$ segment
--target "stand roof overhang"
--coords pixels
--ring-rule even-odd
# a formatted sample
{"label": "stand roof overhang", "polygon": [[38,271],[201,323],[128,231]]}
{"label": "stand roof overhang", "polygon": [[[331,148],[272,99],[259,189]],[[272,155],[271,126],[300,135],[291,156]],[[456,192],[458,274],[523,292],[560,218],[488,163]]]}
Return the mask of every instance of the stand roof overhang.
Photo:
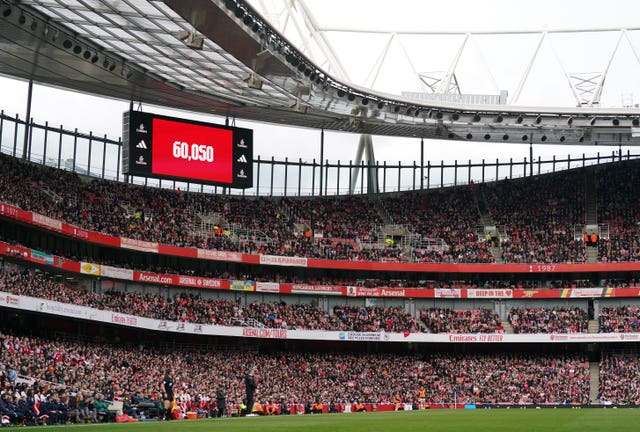
{"label": "stand roof overhang", "polygon": [[0,0],[0,74],[11,76],[86,93],[186,110],[285,125],[377,135],[504,142],[590,145],[637,145],[640,140],[640,109],[567,108],[485,105],[478,106],[448,103],[428,104],[376,92],[339,81],[313,64],[246,3],[240,0],[34,0],[28,1]]}

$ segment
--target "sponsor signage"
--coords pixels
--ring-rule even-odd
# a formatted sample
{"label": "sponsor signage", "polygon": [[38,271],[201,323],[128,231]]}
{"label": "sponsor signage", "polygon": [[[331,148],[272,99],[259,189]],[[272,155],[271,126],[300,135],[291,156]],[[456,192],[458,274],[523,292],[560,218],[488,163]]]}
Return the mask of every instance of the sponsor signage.
{"label": "sponsor signage", "polygon": [[513,298],[513,291],[510,289],[467,289],[467,298]]}
{"label": "sponsor signage", "polygon": [[126,280],[133,280],[134,274],[134,270],[101,265],[101,274],[103,277],[110,278]]}
{"label": "sponsor signage", "polygon": [[287,287],[289,292],[293,294],[300,294],[341,295],[343,294],[343,287],[339,286],[327,285],[317,285],[295,284],[281,284]]}
{"label": "sponsor signage", "polygon": [[210,288],[217,289],[222,288],[223,282],[221,279],[210,278],[206,278],[194,276],[187,276],[182,275],[178,276],[177,285],[183,286],[187,286],[199,288]]}
{"label": "sponsor signage", "polygon": [[257,292],[279,293],[280,291],[280,284],[276,282],[256,282],[255,286]]}
{"label": "sponsor signage", "polygon": [[438,298],[462,298],[462,290],[460,289],[448,288],[435,288],[435,297]]}
{"label": "sponsor signage", "polygon": [[31,261],[39,263],[53,266],[54,264],[54,256],[43,252],[31,249],[30,251]]}
{"label": "sponsor signage", "polygon": [[241,262],[243,258],[241,253],[235,252],[231,252],[205,249],[197,248],[197,258],[202,259],[220,261],[226,261]]}
{"label": "sponsor signage", "polygon": [[111,322],[116,324],[120,324],[130,326],[137,326],[138,324],[138,318],[134,316],[127,315],[114,313],[111,313]]}
{"label": "sponsor signage", "polygon": [[588,298],[599,297],[603,296],[603,292],[602,288],[569,288],[567,289],[563,289],[561,296],[563,298]]}
{"label": "sponsor signage", "polygon": [[486,342],[504,342],[504,334],[482,334],[448,334],[449,342],[461,342],[465,343]]}
{"label": "sponsor signage", "polygon": [[383,287],[373,288],[350,286],[346,286],[346,292],[347,296],[364,297],[405,297],[405,289],[399,288],[387,288]]}
{"label": "sponsor signage", "polygon": [[254,291],[254,283],[253,281],[245,280],[231,280],[229,281],[230,285],[230,290],[237,291]]}
{"label": "sponsor signage", "polygon": [[0,214],[11,218],[23,220],[25,214],[29,215],[29,213],[11,205],[4,203],[0,203]]}
{"label": "sponsor signage", "polygon": [[57,231],[62,231],[62,222],[58,220],[42,215],[36,213],[32,213],[32,222],[36,225],[42,226]]}
{"label": "sponsor signage", "polygon": [[121,236],[120,241],[120,247],[124,248],[143,252],[158,253],[158,249],[159,247],[158,243],[126,238]]}
{"label": "sponsor signage", "polygon": [[357,332],[350,331],[346,332],[340,332],[341,336],[344,340],[355,341],[379,341],[386,340],[382,336],[382,332]]}
{"label": "sponsor signage", "polygon": [[144,272],[134,271],[133,280],[140,282],[160,284],[167,285],[173,285],[175,276]]}
{"label": "sponsor signage", "polygon": [[624,342],[637,343],[640,339],[640,333],[597,333],[551,334],[507,334],[503,333],[485,334],[429,333],[410,333],[340,331],[296,330],[247,327],[232,327],[159,320],[69,304],[61,303],[39,298],[15,295],[0,291],[0,307],[5,307],[69,317],[152,330],[168,331],[197,334],[274,339],[322,340],[336,341],[397,342],[403,341],[431,343],[578,343],[605,342]]}
{"label": "sponsor signage", "polygon": [[99,276],[101,275],[100,266],[99,264],[95,264],[86,262],[81,262],[80,265],[80,271],[81,273],[95,276]]}
{"label": "sponsor signage", "polygon": [[307,266],[307,258],[301,257],[276,256],[272,255],[260,255],[259,262],[262,265],[292,266],[305,267]]}
{"label": "sponsor signage", "polygon": [[287,339],[287,329],[256,328],[244,327],[242,332],[242,336],[247,337],[261,338],[276,339]]}

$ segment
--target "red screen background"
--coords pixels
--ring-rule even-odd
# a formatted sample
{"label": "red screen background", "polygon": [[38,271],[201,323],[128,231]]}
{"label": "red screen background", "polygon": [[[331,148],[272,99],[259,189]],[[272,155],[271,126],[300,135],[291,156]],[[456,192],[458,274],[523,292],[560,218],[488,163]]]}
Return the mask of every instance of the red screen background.
{"label": "red screen background", "polygon": [[[152,173],[157,175],[172,176],[212,182],[227,183],[233,183],[233,131],[231,130],[168,120],[153,118],[152,168]],[[192,144],[208,145],[214,147],[214,162],[208,162],[182,159],[173,157],[173,145],[175,141],[187,142],[190,149]]]}

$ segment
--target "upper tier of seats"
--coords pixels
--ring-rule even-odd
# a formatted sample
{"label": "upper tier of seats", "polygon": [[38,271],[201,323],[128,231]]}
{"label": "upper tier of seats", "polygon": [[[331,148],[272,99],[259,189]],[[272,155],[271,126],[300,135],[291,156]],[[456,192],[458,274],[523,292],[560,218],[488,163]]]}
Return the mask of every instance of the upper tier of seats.
{"label": "upper tier of seats", "polygon": [[[560,263],[585,261],[585,244],[575,238],[575,227],[585,224],[585,169],[482,185],[482,193],[473,193],[473,186],[388,195],[303,198],[249,198],[193,193],[137,186],[99,180],[82,179],[75,173],[27,163],[1,155],[0,200],[39,213],[91,230],[118,236],[183,246],[267,254],[349,260],[443,262],[464,263],[495,262],[489,242],[478,233],[483,208],[495,224],[505,228],[501,238],[501,260],[508,263]],[[640,219],[640,192],[634,189],[637,161],[595,168],[598,181],[597,197],[600,221],[610,224],[610,238],[599,241],[599,256],[602,261],[627,261],[639,259],[640,249],[637,223]],[[386,224],[402,225],[402,234],[390,234],[382,228]]]}

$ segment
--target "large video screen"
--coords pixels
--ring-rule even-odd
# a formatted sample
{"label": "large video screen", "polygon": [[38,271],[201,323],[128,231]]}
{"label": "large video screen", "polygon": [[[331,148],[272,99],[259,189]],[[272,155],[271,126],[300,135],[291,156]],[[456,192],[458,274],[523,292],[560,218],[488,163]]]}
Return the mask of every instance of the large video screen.
{"label": "large video screen", "polygon": [[146,113],[138,111],[130,111],[123,114],[123,174],[187,181],[238,188],[249,188],[253,186],[252,172],[253,150],[253,131],[248,129],[223,126]]}

